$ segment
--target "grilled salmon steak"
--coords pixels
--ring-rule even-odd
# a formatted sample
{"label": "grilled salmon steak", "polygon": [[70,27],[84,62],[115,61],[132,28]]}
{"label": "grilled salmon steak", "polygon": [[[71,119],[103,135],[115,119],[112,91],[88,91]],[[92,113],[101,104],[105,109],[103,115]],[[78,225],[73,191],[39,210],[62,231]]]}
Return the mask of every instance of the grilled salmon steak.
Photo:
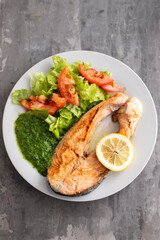
{"label": "grilled salmon steak", "polygon": [[55,152],[52,159],[51,165],[48,170],[48,174],[47,175],[49,183],[51,187],[54,191],[64,195],[71,195],[69,196],[78,195],[88,192],[99,184],[104,178],[107,175],[108,171],[99,161],[97,158],[95,151],[88,154],[88,150],[90,141],[93,133],[95,129],[101,121],[113,112],[117,110],[128,100],[128,96],[122,93],[117,93],[112,97],[102,102],[94,107],[85,114],[66,134],[56,147]]}

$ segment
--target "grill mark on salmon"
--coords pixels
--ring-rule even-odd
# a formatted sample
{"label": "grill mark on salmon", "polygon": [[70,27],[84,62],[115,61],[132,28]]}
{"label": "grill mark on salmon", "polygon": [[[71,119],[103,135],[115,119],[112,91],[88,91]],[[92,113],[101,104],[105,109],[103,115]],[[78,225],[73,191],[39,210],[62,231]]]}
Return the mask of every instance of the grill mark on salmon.
{"label": "grill mark on salmon", "polygon": [[71,195],[69,196],[80,195],[86,193],[96,187],[104,179],[108,172],[108,171],[98,160],[95,151],[94,151],[89,154],[88,153],[89,144],[94,131],[98,124],[105,118],[113,112],[119,109],[127,100],[128,96],[122,93],[117,93],[112,97],[102,102],[94,107],[90,110],[70,129],[59,143],[56,148],[52,160],[51,165],[48,170],[47,178],[51,187],[54,191],[64,195]]}

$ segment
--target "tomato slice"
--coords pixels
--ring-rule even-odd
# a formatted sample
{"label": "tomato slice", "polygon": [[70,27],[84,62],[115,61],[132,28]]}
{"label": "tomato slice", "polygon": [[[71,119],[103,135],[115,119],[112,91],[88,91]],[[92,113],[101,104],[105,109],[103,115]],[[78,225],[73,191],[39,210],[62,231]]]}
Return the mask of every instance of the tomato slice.
{"label": "tomato slice", "polygon": [[36,96],[36,100],[38,100],[40,102],[45,104],[47,99],[46,98],[44,95],[39,95],[41,96]]}
{"label": "tomato slice", "polygon": [[58,86],[61,94],[63,98],[65,98],[67,102],[75,105],[79,106],[79,101],[78,94],[75,90],[75,87],[70,85],[75,85],[75,81],[72,76],[73,75],[69,75],[69,71],[70,71],[68,67],[66,66],[61,72],[59,77]]}
{"label": "tomato slice", "polygon": [[36,97],[32,95],[30,95],[29,98],[31,100],[36,101]]}
{"label": "tomato slice", "polygon": [[105,85],[101,86],[102,89],[109,92],[117,92],[122,91],[122,89],[116,82],[112,82],[112,83]]}
{"label": "tomato slice", "polygon": [[49,113],[49,114],[54,115],[54,113],[58,110],[58,106],[57,108],[56,103],[55,105],[47,104],[42,104],[37,101],[35,103],[34,101],[31,105],[31,108],[43,109],[47,109]]}
{"label": "tomato slice", "polygon": [[37,101],[33,101],[29,102],[27,100],[23,99],[22,98],[21,103],[28,111],[29,111],[33,109],[33,108],[38,109],[47,109],[49,113],[49,114],[53,115],[58,109],[57,105],[54,103],[54,104],[52,103],[48,104],[44,104],[36,100]]}
{"label": "tomato slice", "polygon": [[91,83],[94,83],[99,86],[105,85],[114,81],[111,77],[104,73],[99,72],[95,69],[90,69],[92,68],[85,70],[85,66],[83,64],[79,64],[78,66],[80,74],[87,80]]}
{"label": "tomato slice", "polygon": [[29,98],[31,101],[38,101],[42,103],[45,103],[46,101],[46,97],[43,95],[38,96],[34,96],[30,95]]}
{"label": "tomato slice", "polygon": [[75,81],[72,76],[72,75],[69,74],[70,70],[67,66],[61,71],[59,78],[60,80],[62,80],[57,83],[61,85],[61,81],[66,85],[75,85]]}
{"label": "tomato slice", "polygon": [[56,104],[58,108],[62,108],[65,104],[66,103],[66,99],[61,97],[60,98],[60,94],[57,94],[53,93],[51,100],[56,103]]}
{"label": "tomato slice", "polygon": [[63,107],[65,105],[66,101],[66,99],[61,97],[60,94],[55,94],[55,92],[49,100],[48,101],[44,95],[36,96],[29,96],[30,102],[25,99],[22,99],[21,104],[29,111],[33,109],[33,108],[40,109],[47,109],[49,113],[49,114],[53,115],[58,109]]}
{"label": "tomato slice", "polygon": [[29,103],[26,99],[22,99],[21,101],[21,105],[29,111],[30,109],[30,101]]}

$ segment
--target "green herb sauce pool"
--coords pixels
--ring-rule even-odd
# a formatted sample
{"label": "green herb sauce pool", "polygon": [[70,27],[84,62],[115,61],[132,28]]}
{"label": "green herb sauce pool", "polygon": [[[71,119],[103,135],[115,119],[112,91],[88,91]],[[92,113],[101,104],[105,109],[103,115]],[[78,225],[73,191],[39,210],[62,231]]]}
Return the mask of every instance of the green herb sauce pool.
{"label": "green herb sauce pool", "polygon": [[58,141],[53,134],[53,133],[48,130],[48,125],[44,120],[37,117],[28,112],[20,115],[19,116],[15,122],[15,129],[16,139],[21,152],[22,152],[23,157],[31,163],[37,170],[41,175],[46,176],[47,172],[47,168],[50,166],[53,153],[55,148],[58,143]]}

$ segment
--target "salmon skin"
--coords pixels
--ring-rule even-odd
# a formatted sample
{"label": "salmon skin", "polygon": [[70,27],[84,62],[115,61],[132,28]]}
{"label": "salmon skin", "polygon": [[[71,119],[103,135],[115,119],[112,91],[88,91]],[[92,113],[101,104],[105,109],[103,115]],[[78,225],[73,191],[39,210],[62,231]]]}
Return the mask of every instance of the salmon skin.
{"label": "salmon skin", "polygon": [[92,190],[104,179],[108,172],[108,170],[101,164],[97,158],[95,151],[94,151],[89,154],[88,153],[89,144],[94,131],[100,122],[109,115],[120,108],[128,99],[128,96],[122,93],[117,93],[112,97],[102,102],[94,107],[85,114],[82,117],[66,134],[56,147],[51,163],[51,165],[48,169],[47,177],[50,185],[52,189],[56,192],[64,195],[77,196]]}

